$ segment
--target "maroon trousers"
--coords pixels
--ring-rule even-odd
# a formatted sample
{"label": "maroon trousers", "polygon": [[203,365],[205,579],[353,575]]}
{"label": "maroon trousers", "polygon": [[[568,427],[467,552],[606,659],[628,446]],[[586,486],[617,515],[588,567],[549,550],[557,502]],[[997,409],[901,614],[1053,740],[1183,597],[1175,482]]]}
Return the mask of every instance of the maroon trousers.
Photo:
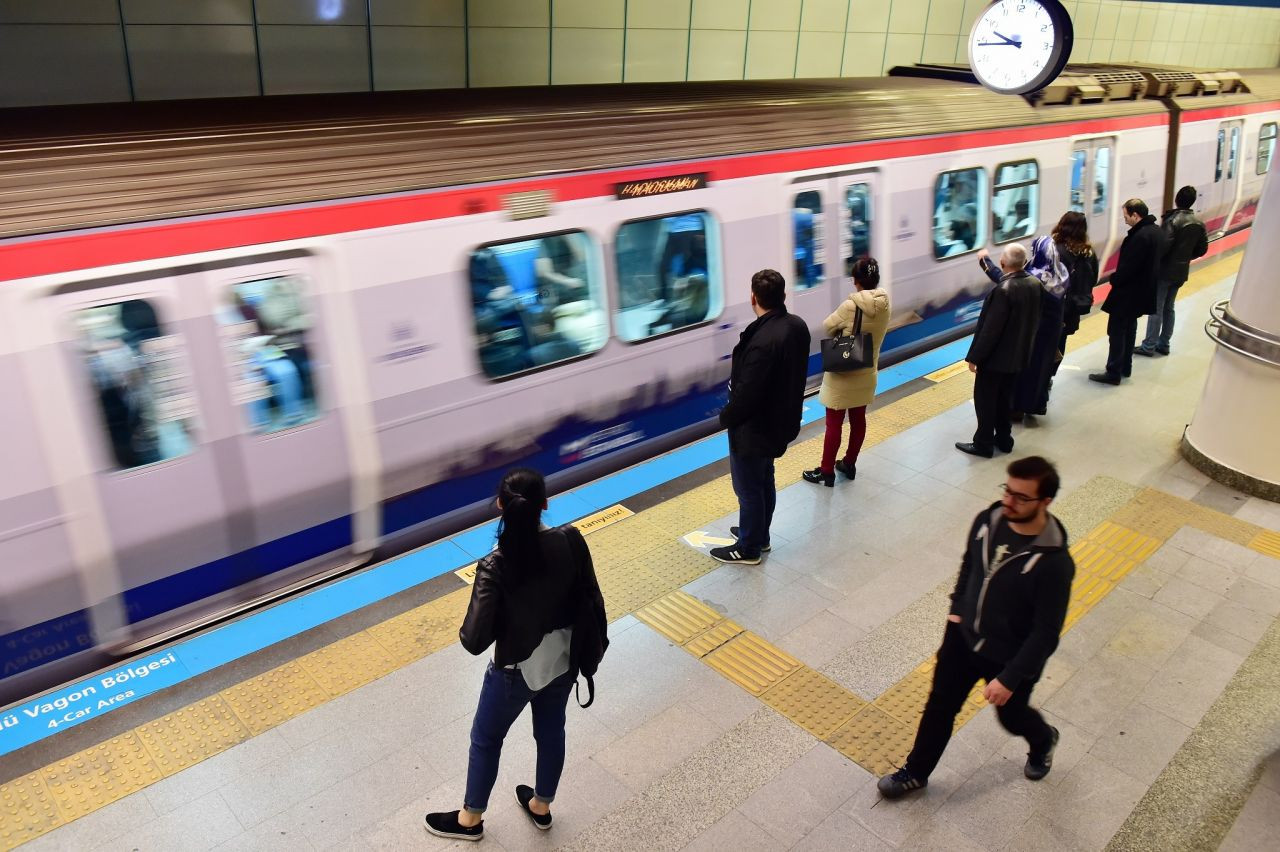
{"label": "maroon trousers", "polygon": [[866,405],[850,409],[826,409],[826,426],[822,458],[820,468],[824,474],[834,474],[836,455],[842,441],[843,422],[847,410],[850,423],[850,438],[843,460],[847,465],[855,464],[866,435]]}

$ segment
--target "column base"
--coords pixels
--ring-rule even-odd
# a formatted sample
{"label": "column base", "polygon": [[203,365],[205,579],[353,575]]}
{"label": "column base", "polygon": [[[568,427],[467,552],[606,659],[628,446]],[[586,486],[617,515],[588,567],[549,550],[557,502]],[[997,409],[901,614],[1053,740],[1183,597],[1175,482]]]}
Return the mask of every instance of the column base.
{"label": "column base", "polygon": [[1275,502],[1280,502],[1280,483],[1271,482],[1254,477],[1226,466],[1210,458],[1196,448],[1189,439],[1185,428],[1180,444],[1180,451],[1186,461],[1198,470],[1218,482],[1246,494]]}

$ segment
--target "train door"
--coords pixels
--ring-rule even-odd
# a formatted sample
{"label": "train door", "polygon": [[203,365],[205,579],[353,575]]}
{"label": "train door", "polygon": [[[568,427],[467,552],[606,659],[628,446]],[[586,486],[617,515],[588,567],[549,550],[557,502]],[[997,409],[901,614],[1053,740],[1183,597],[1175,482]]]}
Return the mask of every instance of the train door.
{"label": "train door", "polygon": [[1203,216],[1212,239],[1223,234],[1230,219],[1232,210],[1236,203],[1240,178],[1240,162],[1242,158],[1242,141],[1243,123],[1240,119],[1220,123],[1216,139],[1214,177],[1209,203],[1203,209]]}
{"label": "train door", "polygon": [[1073,146],[1071,160],[1069,209],[1086,214],[1089,236],[1100,256],[1105,261],[1109,240],[1115,229],[1115,221],[1119,215],[1115,201],[1112,197],[1115,183],[1114,166],[1115,137],[1078,140]]}
{"label": "train door", "polygon": [[227,493],[236,510],[232,530],[242,551],[254,555],[245,567],[254,575],[250,590],[261,594],[314,571],[323,563],[348,554],[353,544],[352,464],[331,364],[323,294],[317,289],[317,260],[305,252],[288,253],[206,268],[205,285],[216,330],[217,376],[212,383],[230,416],[227,442],[217,450],[224,470],[228,472]]}
{"label": "train door", "polygon": [[128,627],[193,607],[240,581],[225,520],[226,510],[219,463],[208,438],[208,402],[192,379],[191,339],[200,314],[189,296],[200,275],[162,270],[134,276],[69,284],[55,290],[44,302],[53,312],[57,371],[49,392],[60,398],[55,411],[41,414],[51,441],[65,444],[77,470],[73,475],[91,482],[92,497],[69,521],[102,557],[92,565],[97,583],[114,568],[116,576],[109,585],[119,596],[108,600],[98,592],[95,619],[99,640],[112,642],[134,637],[150,628]]}

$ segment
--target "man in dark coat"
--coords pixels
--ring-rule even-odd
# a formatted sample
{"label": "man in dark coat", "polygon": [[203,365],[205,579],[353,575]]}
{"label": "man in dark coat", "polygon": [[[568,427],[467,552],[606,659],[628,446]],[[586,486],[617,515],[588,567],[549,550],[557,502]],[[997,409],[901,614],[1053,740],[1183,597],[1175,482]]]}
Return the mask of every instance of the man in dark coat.
{"label": "man in dark coat", "polygon": [[1075,569],[1063,524],[1047,510],[1059,487],[1058,471],[1045,459],[1034,455],[1009,464],[1002,499],[976,516],[969,534],[935,666],[931,688],[912,749],[901,769],[880,779],[877,787],[886,799],[895,799],[926,786],[952,735],[955,719],[977,681],[986,680],[983,696],[993,706],[1004,729],[1027,740],[1030,748],[1023,772],[1029,780],[1041,780],[1049,773],[1060,734],[1028,703],[1048,659],[1056,649],[1067,612]]}
{"label": "man in dark coat", "polygon": [[785,306],[785,281],[779,272],[767,268],[754,274],[751,284],[751,305],[757,318],[741,333],[740,340],[733,350],[728,402],[719,415],[720,424],[728,430],[731,479],[740,506],[739,525],[732,530],[737,540],[733,545],[711,549],[710,556],[725,563],[758,564],[770,541],[769,529],[776,501],[774,462],[799,433],[811,340],[806,321],[788,312]]}
{"label": "man in dark coat", "polygon": [[1154,313],[1156,306],[1157,278],[1165,246],[1163,234],[1143,200],[1133,198],[1124,203],[1124,220],[1130,229],[1121,246],[1117,266],[1110,279],[1111,289],[1101,309],[1109,314],[1107,330],[1109,342],[1108,357],[1105,372],[1090,374],[1089,380],[1110,385],[1119,385],[1123,377],[1130,377],[1138,317]]}
{"label": "man in dark coat", "polygon": [[[1000,260],[1001,274],[997,285],[985,298],[966,360],[971,372],[975,372],[974,403],[978,424],[971,443],[956,442],[956,448],[968,454],[991,458],[996,448],[1011,453],[1013,446],[1010,415],[1013,391],[1018,375],[1030,362],[1036,330],[1040,317],[1041,281],[1025,271],[1028,256],[1026,248],[1017,242],[1004,247]],[[985,250],[979,252],[979,266],[988,271],[994,266]]]}
{"label": "man in dark coat", "polygon": [[1175,314],[1174,307],[1177,292],[1189,277],[1190,262],[1206,254],[1208,246],[1207,233],[1204,223],[1191,209],[1197,197],[1196,189],[1190,185],[1180,188],[1175,198],[1176,208],[1163,214],[1161,227],[1166,247],[1158,275],[1156,309],[1148,318],[1145,340],[1134,350],[1135,354],[1150,357],[1169,354]]}

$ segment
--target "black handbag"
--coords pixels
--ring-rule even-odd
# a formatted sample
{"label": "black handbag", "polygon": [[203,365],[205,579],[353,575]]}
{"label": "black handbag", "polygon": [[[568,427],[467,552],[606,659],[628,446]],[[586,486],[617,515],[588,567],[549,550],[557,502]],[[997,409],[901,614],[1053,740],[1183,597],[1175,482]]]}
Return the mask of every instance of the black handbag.
{"label": "black handbag", "polygon": [[854,327],[852,333],[824,339],[820,341],[823,370],[830,372],[846,372],[869,368],[874,365],[874,339],[872,333],[862,333],[862,311],[858,307],[855,317]]}

